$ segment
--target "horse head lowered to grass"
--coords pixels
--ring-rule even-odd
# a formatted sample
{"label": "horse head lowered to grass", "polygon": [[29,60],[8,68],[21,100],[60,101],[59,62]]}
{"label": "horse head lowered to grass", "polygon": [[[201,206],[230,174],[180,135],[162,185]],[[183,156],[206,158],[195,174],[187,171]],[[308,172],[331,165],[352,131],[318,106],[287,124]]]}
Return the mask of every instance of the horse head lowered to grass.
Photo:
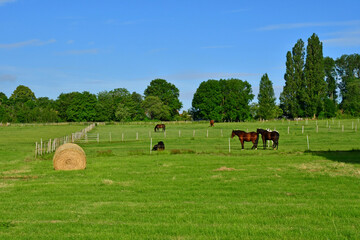
{"label": "horse head lowered to grass", "polygon": [[164,129],[162,130],[165,131],[165,124],[157,124],[154,129],[155,132],[160,129]]}

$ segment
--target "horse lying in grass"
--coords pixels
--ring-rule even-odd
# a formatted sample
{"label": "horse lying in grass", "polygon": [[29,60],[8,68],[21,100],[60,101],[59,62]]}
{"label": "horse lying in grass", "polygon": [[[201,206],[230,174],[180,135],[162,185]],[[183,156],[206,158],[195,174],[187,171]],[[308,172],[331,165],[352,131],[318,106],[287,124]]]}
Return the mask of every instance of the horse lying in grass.
{"label": "horse lying in grass", "polygon": [[276,131],[267,130],[261,129],[257,129],[257,134],[261,134],[263,143],[263,148],[266,149],[266,141],[268,140],[272,140],[273,142],[273,146],[272,146],[275,151],[275,148],[278,149],[279,135],[280,134]]}
{"label": "horse lying in grass", "polygon": [[255,132],[247,132],[240,130],[233,130],[232,133],[231,138],[232,138],[236,135],[238,136],[242,146],[242,149],[244,149],[244,141],[250,142],[250,140],[253,144],[252,149],[257,149],[258,139],[258,134]]}
{"label": "horse lying in grass", "polygon": [[151,150],[156,151],[161,151],[165,149],[165,145],[164,145],[163,141],[159,141],[158,144],[154,145],[153,149]]}

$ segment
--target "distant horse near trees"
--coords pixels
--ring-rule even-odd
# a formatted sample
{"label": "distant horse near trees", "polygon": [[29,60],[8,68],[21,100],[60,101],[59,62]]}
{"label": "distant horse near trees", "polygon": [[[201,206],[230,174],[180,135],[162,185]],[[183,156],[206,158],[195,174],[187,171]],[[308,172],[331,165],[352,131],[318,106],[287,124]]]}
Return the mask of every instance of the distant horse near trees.
{"label": "distant horse near trees", "polygon": [[164,129],[162,130],[165,131],[165,124],[157,124],[154,129],[155,132],[160,129]]}
{"label": "distant horse near trees", "polygon": [[214,120],[210,120],[210,127],[213,127],[214,125]]}
{"label": "distant horse near trees", "polygon": [[275,151],[275,148],[278,149],[279,133],[277,131],[273,131],[261,129],[257,129],[257,133],[260,134],[261,134],[263,143],[263,148],[266,149],[266,141],[268,140],[272,140],[273,142],[273,146],[272,146]]}
{"label": "distant horse near trees", "polygon": [[238,136],[242,146],[242,149],[244,149],[244,141],[250,142],[250,140],[253,144],[252,149],[257,149],[258,139],[258,134],[255,132],[247,132],[240,130],[233,130],[232,133],[231,138],[232,138],[236,135]]}

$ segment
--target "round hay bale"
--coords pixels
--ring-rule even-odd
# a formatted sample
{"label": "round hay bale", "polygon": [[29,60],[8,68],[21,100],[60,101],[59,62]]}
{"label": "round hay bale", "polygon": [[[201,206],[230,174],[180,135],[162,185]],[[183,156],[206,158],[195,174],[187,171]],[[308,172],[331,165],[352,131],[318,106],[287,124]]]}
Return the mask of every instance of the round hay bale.
{"label": "round hay bale", "polygon": [[56,151],[54,155],[53,160],[54,169],[57,170],[78,170],[85,169],[86,167],[86,157],[85,153],[81,147],[76,144],[70,143],[66,143],[59,147]]}

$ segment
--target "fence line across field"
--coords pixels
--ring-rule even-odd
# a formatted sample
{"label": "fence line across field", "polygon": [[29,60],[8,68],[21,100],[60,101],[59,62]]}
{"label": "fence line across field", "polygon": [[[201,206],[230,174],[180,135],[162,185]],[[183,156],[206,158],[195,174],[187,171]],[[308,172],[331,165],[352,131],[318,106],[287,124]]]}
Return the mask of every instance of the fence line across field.
{"label": "fence line across field", "polygon": [[78,132],[58,138],[50,139],[44,142],[42,138],[40,141],[40,145],[37,141],[35,144],[35,158],[39,155],[43,155],[47,153],[50,153],[55,152],[58,147],[66,143],[72,142],[73,143],[79,141],[86,136],[88,132],[92,130],[96,125],[97,124],[93,123],[89,125],[89,126]]}
{"label": "fence line across field", "polygon": [[[54,152],[60,146],[65,143],[72,142],[72,143],[107,142],[116,142],[120,141],[120,135],[121,137],[121,142],[134,141],[144,141],[150,139],[163,139],[188,138],[192,139],[205,138],[219,138],[224,139],[228,138],[231,133],[230,129],[225,130],[221,129],[189,129],[191,128],[183,129],[167,130],[167,131],[154,133],[148,130],[142,131],[131,131],[107,132],[89,133],[97,125],[93,123],[81,131],[73,133],[64,137],[45,140],[41,139],[40,143],[36,142],[35,145],[35,157],[41,155]],[[317,120],[310,123],[309,121],[302,121],[302,123],[306,125],[300,125],[297,119],[295,125],[290,125],[290,121],[287,129],[287,134],[295,135],[314,132],[317,133],[327,131],[325,132],[330,132],[331,126],[328,119],[325,125],[319,125]],[[337,131],[346,132],[357,132],[357,125],[354,121],[350,122],[342,122],[338,121],[338,128],[334,127],[331,132]],[[286,130],[283,128],[281,133],[285,134]],[[229,151],[231,151],[230,142],[229,143]],[[333,119],[332,123],[336,125]],[[264,126],[258,126],[260,127],[267,128]],[[261,125],[265,123],[262,121]],[[275,130],[276,126],[272,128]],[[248,132],[250,130],[246,128]]]}

